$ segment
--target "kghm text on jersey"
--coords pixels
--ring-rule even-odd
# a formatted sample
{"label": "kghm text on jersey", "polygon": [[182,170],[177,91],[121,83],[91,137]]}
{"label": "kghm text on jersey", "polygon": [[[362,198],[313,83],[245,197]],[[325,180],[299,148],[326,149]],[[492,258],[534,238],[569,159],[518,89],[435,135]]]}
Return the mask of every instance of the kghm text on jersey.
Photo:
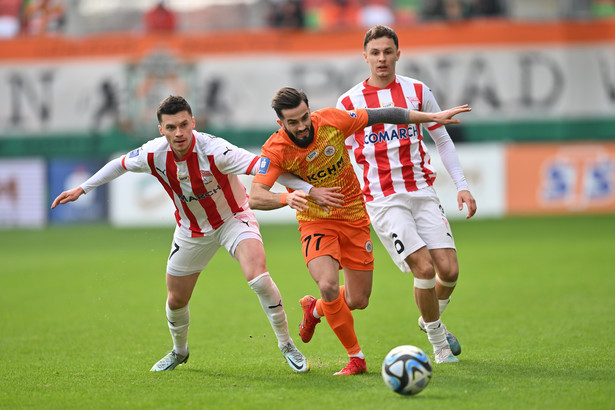
{"label": "kghm text on jersey", "polygon": [[307,175],[307,182],[311,183],[325,179],[333,175],[336,175],[343,166],[344,162],[343,156],[340,156],[338,160],[334,164],[330,166],[325,169],[318,170],[317,172]]}
{"label": "kghm text on jersey", "polygon": [[416,126],[410,125],[410,126],[399,129],[400,130],[394,129],[390,133],[386,130],[377,133],[373,133],[365,134],[364,144],[374,144],[380,142],[387,142],[396,139],[406,139],[410,138],[417,137],[418,133]]}

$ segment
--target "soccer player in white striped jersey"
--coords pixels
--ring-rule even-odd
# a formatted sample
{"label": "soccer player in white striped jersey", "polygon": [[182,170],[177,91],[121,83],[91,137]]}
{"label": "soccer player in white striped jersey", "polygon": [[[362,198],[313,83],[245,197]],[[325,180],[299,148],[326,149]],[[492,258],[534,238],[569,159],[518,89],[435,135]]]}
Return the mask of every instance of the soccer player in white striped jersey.
{"label": "soccer player in white striped jersey", "polygon": [[[190,315],[189,302],[200,273],[222,245],[238,263],[248,283],[257,295],[277,338],[279,348],[293,371],[298,372],[309,372],[310,363],[295,346],[289,334],[286,315],[279,290],[268,272],[264,249],[258,223],[249,205],[246,190],[236,175],[257,173],[259,156],[237,147],[220,138],[194,130],[195,122],[190,105],[181,96],[169,96],[159,104],[157,115],[161,137],[149,141],[139,148],[108,163],[80,186],[59,195],[50,208],[76,200],[83,194],[122,175],[127,171],[152,174],[159,181],[175,205],[176,226],[166,270],[167,297],[166,314],[174,348],[152,367],[152,371],[169,371],[188,360],[189,352],[187,340]],[[296,190],[285,197],[286,203],[294,209],[307,209],[307,192],[321,196],[322,201],[327,202],[328,189],[315,188],[293,176],[287,175],[280,182]]]}
{"label": "soccer player in white striped jersey", "polygon": [[[412,272],[414,279],[414,298],[420,312],[419,324],[433,346],[436,363],[459,362],[456,357],[461,351],[459,341],[442,323],[441,318],[458,280],[459,268],[455,245],[451,230],[433,185],[436,174],[423,138],[423,132],[419,124],[402,125],[386,124],[375,124],[347,138],[346,145],[363,171],[363,192],[373,228],[397,265],[404,272]],[[364,58],[370,69],[370,78],[352,87],[338,99],[337,108],[351,110],[362,108],[399,107],[436,113],[440,109],[430,89],[423,82],[396,74],[396,63],[400,56],[398,37],[392,28],[379,25],[368,30],[364,38]],[[426,123],[425,126],[434,142],[445,167],[456,185],[458,191],[457,200],[460,211],[466,204],[468,212],[466,218],[472,217],[476,211],[476,202],[470,192],[453,143],[444,126],[436,123]]]}

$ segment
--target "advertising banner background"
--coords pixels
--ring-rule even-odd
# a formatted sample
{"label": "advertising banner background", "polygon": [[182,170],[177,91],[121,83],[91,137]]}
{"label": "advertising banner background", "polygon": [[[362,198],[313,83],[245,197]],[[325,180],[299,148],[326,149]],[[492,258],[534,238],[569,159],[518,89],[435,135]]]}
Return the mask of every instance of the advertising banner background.
{"label": "advertising banner background", "polygon": [[507,173],[507,214],[531,214],[593,212],[615,212],[615,143],[586,143],[584,144],[534,144],[512,145],[508,147],[506,153]]}
{"label": "advertising banner background", "polygon": [[36,228],[43,227],[47,219],[47,211],[50,205],[46,195],[46,164],[44,160],[39,158],[21,158],[12,160],[0,160],[0,228],[17,228],[21,227]]}
{"label": "advertising banner background", "polygon": [[[78,201],[65,204],[49,211],[49,219],[51,223],[69,223],[92,222],[100,222],[106,220],[108,199],[107,192],[107,185],[103,185],[80,197]],[[105,162],[99,161],[72,160],[64,159],[62,160],[52,160],[49,164],[49,198],[55,198],[64,191],[77,187],[85,181],[103,166]]]}

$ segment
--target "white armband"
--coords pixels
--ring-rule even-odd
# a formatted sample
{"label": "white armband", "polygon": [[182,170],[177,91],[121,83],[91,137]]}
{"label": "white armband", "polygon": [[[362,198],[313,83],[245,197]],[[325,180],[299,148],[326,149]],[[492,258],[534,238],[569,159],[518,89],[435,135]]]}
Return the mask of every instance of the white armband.
{"label": "white armband", "polygon": [[297,176],[287,172],[283,172],[285,173],[280,174],[277,180],[279,183],[285,186],[294,190],[300,190],[305,192],[309,194],[309,192],[313,186],[307,182],[301,179]]}

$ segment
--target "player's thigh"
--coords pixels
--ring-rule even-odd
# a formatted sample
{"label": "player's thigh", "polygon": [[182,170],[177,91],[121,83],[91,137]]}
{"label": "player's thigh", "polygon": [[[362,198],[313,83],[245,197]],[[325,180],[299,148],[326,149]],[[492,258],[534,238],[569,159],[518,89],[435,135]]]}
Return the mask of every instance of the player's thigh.
{"label": "player's thigh", "polygon": [[450,248],[455,249],[454,238],[443,208],[434,191],[432,195],[416,198],[413,201],[413,212],[415,216],[416,229],[421,238],[430,250],[437,249]]}
{"label": "player's thigh", "polygon": [[340,267],[338,261],[329,255],[322,255],[311,259],[307,262],[308,271],[318,286],[322,299],[327,302],[330,302],[336,299],[339,295],[339,271]]}
{"label": "player's thigh", "polygon": [[373,281],[373,270],[357,270],[344,267],[343,271],[344,277],[344,284],[346,295],[346,299],[350,308],[355,309],[364,309],[368,305],[371,294]]}
{"label": "player's thigh", "polygon": [[396,195],[398,196],[384,198],[384,200],[374,201],[367,203],[367,208],[370,215],[372,226],[380,240],[392,259],[402,272],[410,273],[410,268],[406,262],[406,258],[413,253],[426,245],[422,238],[418,234],[414,216],[411,207],[411,202],[409,196]]}
{"label": "player's thigh", "polygon": [[187,305],[191,297],[200,273],[195,273],[184,276],[174,276],[168,273],[166,275],[166,282],[168,295],[167,296],[167,302],[170,309],[175,310],[183,307]]}
{"label": "player's thigh", "polygon": [[438,276],[445,282],[452,282],[456,281],[459,273],[459,265],[456,250],[453,248],[440,248],[430,250],[431,257],[434,262]]}
{"label": "player's thigh", "polygon": [[216,238],[211,235],[207,235],[203,237],[191,238],[186,236],[177,228],[175,231],[169,257],[167,261],[167,274],[174,276],[186,276],[201,272],[213,257],[220,246]]}
{"label": "player's thigh", "polygon": [[250,281],[263,273],[267,272],[265,252],[262,240],[251,237],[246,238],[241,240],[237,246],[235,252],[235,256],[239,263],[247,281]]}

